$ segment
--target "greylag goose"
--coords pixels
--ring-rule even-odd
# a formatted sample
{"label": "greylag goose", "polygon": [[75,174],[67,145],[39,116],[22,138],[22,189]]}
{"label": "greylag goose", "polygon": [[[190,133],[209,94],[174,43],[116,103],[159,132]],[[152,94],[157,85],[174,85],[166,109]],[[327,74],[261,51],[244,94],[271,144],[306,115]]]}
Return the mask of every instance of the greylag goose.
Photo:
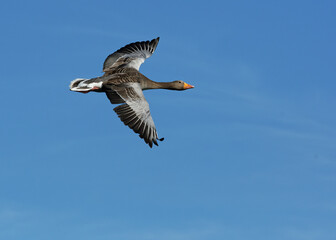
{"label": "greylag goose", "polygon": [[150,41],[134,42],[123,47],[108,56],[104,62],[103,67],[104,76],[90,79],[75,79],[70,84],[70,90],[83,93],[94,92],[105,92],[107,97],[112,104],[122,104],[114,108],[114,110],[123,123],[131,128],[136,133],[152,148],[153,143],[158,146],[157,140],[162,141],[163,138],[159,139],[154,122],[150,114],[149,105],[144,96],[143,90],[155,89],[185,90],[195,87],[182,81],[164,82],[156,82],[151,80],[139,72],[140,65],[154,53],[159,41],[159,37]]}

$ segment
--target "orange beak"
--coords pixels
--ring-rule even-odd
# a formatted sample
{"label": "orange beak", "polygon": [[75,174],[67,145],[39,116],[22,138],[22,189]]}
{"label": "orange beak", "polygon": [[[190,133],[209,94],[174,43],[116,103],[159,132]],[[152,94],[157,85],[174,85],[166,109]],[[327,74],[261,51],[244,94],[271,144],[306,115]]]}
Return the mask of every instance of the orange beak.
{"label": "orange beak", "polygon": [[194,88],[194,86],[186,83],[184,83],[184,89],[187,89]]}

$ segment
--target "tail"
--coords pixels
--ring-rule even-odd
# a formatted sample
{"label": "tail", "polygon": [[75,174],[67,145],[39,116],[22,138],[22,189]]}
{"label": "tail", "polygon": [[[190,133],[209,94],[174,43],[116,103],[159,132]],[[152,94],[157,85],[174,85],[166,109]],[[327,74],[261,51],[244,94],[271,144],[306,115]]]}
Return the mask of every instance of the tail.
{"label": "tail", "polygon": [[102,81],[98,80],[98,78],[90,79],[86,79],[78,78],[70,82],[70,84],[69,87],[71,91],[81,92],[83,93],[87,93],[91,91],[101,89],[102,85]]}

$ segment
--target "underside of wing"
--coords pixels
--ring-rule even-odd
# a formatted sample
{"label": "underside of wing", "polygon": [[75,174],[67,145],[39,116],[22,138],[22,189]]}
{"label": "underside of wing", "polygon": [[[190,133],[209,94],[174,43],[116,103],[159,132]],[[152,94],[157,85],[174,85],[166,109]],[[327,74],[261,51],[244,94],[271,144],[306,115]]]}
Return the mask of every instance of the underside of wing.
{"label": "underside of wing", "polygon": [[163,141],[162,140],[164,139],[159,139],[157,133],[154,123],[151,117],[149,111],[146,115],[142,114],[138,114],[140,113],[136,111],[135,112],[133,106],[127,104],[123,104],[113,109],[124,124],[130,127],[134,132],[139,134],[140,138],[143,138],[146,143],[152,148],[153,144],[158,145],[157,140]]}
{"label": "underside of wing", "polygon": [[159,41],[159,36],[158,38],[148,41],[136,42],[126,45],[107,57],[104,63],[103,68],[103,72],[108,72],[118,67],[130,67],[139,70],[141,64],[154,53]]}
{"label": "underside of wing", "polygon": [[130,127],[134,132],[139,134],[140,138],[143,138],[146,143],[152,148],[153,144],[158,145],[157,140],[163,141],[163,138],[159,139],[154,122],[151,116],[148,102],[145,99],[140,86],[138,83],[133,83],[129,84],[122,84],[122,87],[116,86],[112,88],[108,91],[106,91],[106,95],[113,104],[124,103],[113,109],[124,124]]}

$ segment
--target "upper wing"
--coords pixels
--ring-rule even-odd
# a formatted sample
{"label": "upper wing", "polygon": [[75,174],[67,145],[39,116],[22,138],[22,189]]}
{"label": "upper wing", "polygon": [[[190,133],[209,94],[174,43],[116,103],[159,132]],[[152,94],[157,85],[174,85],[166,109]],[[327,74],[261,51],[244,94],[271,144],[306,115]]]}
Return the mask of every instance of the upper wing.
{"label": "upper wing", "polygon": [[140,138],[143,138],[146,143],[152,148],[153,143],[158,146],[157,141],[158,140],[162,141],[163,139],[159,139],[157,133],[155,125],[150,113],[149,105],[144,96],[141,88],[139,83],[126,83],[121,85],[113,86],[109,86],[109,90],[106,91],[107,96],[113,104],[118,103],[124,103],[124,104],[117,106],[114,110],[123,123],[131,128],[134,132],[139,134]]}
{"label": "upper wing", "polygon": [[130,67],[139,70],[140,65],[148,58],[153,54],[157,46],[159,41],[159,36],[158,38],[148,41],[137,42],[126,45],[107,57],[104,63],[103,68],[103,72],[108,72],[114,68],[122,66],[123,67]]}

